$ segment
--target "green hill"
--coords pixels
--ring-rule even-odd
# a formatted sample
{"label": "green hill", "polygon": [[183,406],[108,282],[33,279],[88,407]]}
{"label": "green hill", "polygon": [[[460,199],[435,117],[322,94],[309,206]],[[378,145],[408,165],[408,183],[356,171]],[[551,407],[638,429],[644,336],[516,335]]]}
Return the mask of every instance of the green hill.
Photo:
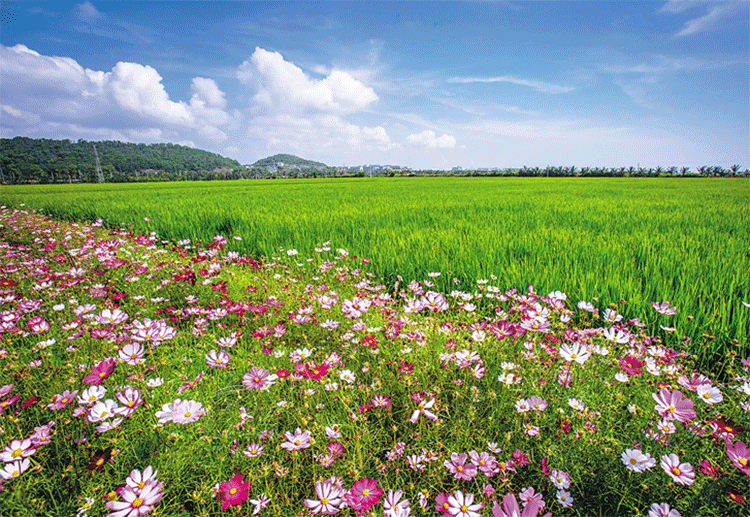
{"label": "green hill", "polygon": [[306,166],[318,168],[326,167],[326,164],[319,162],[308,160],[289,154],[277,154],[257,161],[251,166],[258,167],[266,167],[274,165],[280,162],[287,166]]}
{"label": "green hill", "polygon": [[237,161],[207,151],[170,143],[146,144],[127,143],[118,141],[101,141],[93,142],[82,140],[74,142],[70,140],[36,139],[26,137],[0,138],[0,182],[12,183],[97,182],[94,147],[97,151],[105,182],[130,181],[195,179],[215,179],[235,176],[244,173],[246,169]]}

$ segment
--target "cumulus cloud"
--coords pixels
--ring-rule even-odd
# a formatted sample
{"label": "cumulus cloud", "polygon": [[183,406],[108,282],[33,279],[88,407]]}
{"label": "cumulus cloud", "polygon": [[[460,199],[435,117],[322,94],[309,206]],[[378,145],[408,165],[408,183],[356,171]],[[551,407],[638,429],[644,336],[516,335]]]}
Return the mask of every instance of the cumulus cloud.
{"label": "cumulus cloud", "polygon": [[439,137],[437,137],[435,132],[431,130],[426,130],[420,133],[408,135],[406,139],[410,144],[417,146],[422,146],[428,148],[454,148],[456,145],[456,141],[455,137],[445,134]]}
{"label": "cumulus cloud", "polygon": [[218,127],[227,122],[228,116],[224,109],[226,105],[224,95],[212,79],[194,78],[192,85],[192,96],[189,102],[171,100],[156,69],[139,63],[119,62],[108,72],[86,69],[73,59],[66,57],[43,55],[21,44],[11,47],[0,46],[0,67],[3,71],[3,96],[8,114],[12,110],[22,115],[14,116],[14,120],[21,128],[24,120],[30,121],[35,117],[43,124],[71,124],[75,127],[89,127],[92,131],[110,128],[116,132],[127,129],[137,134],[153,135],[155,128],[169,127],[195,130],[206,138],[221,141],[227,137]]}
{"label": "cumulus cloud", "polygon": [[366,108],[378,100],[378,96],[372,88],[368,87],[348,73],[340,70],[333,70],[323,79],[313,79],[294,63],[285,60],[281,54],[257,47],[251,57],[240,65],[237,71],[237,76],[240,81],[254,88],[256,92],[253,99],[257,105],[271,111],[302,112],[328,112],[341,114],[352,113]]}

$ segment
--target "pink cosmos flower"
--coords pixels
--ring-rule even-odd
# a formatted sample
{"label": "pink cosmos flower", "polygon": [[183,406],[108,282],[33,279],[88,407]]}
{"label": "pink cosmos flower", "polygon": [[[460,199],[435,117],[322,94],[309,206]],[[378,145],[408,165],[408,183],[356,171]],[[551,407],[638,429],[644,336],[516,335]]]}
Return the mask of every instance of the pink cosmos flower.
{"label": "pink cosmos flower", "polygon": [[679,457],[672,453],[661,457],[661,467],[677,483],[685,485],[692,485],[695,478],[695,474],[692,466],[688,463],[680,463]]}
{"label": "pink cosmos flower", "polygon": [[726,453],[733,465],[750,477],[750,448],[747,447],[744,442],[738,441],[733,444],[729,440],[726,444]]}
{"label": "pink cosmos flower", "polygon": [[217,350],[212,350],[207,354],[205,356],[206,362],[209,367],[214,367],[221,368],[226,367],[229,363],[231,359],[229,354],[225,350],[220,350],[217,354]]}
{"label": "pink cosmos flower", "polygon": [[30,456],[36,452],[36,448],[29,437],[21,440],[12,440],[0,453],[0,461],[7,463],[18,461]]}
{"label": "pink cosmos flower", "polygon": [[667,301],[663,302],[651,302],[652,307],[660,314],[669,315],[674,315],[676,312],[676,307],[670,305],[670,302]]}
{"label": "pink cosmos flower", "polygon": [[496,457],[484,451],[480,453],[474,451],[470,451],[469,456],[472,462],[476,467],[480,471],[488,477],[492,477],[499,471]]}
{"label": "pink cosmos flower", "polygon": [[273,385],[278,378],[278,376],[261,367],[252,367],[249,372],[244,375],[242,383],[248,390],[258,389],[259,390],[267,390],[272,385]]}
{"label": "pink cosmos flower", "polygon": [[546,400],[537,396],[533,396],[528,399],[528,403],[531,409],[535,411],[542,411],[546,408],[548,404]]}
{"label": "pink cosmos flower", "polygon": [[452,474],[453,474],[455,479],[470,480],[474,478],[477,474],[477,467],[472,463],[465,463],[468,457],[467,454],[461,454],[453,452],[455,453],[451,453],[450,460],[445,460],[444,465],[447,470]]}
{"label": "pink cosmos flower", "polygon": [[717,387],[707,384],[702,384],[697,386],[696,390],[698,397],[706,403],[712,405],[720,402],[723,400],[723,396],[721,392]]}
{"label": "pink cosmos flower", "polygon": [[99,324],[103,325],[107,325],[124,323],[128,318],[128,314],[119,309],[103,309],[99,315],[95,317],[95,321]]}
{"label": "pink cosmos flower", "polygon": [[474,494],[470,493],[465,494],[459,490],[448,498],[448,514],[455,517],[481,517],[480,511],[483,507],[482,503],[480,502],[473,504],[474,498]]}
{"label": "pink cosmos flower", "polygon": [[132,470],[126,479],[126,486],[128,486],[137,492],[143,490],[147,483],[158,483],[156,476],[158,471],[154,470],[152,466],[148,465],[142,472],[136,469]]}
{"label": "pink cosmos flower", "polygon": [[183,424],[191,423],[196,421],[201,417],[208,413],[203,407],[201,403],[194,400],[185,400],[178,403],[176,401],[172,409],[171,420],[176,423]]}
{"label": "pink cosmos flower", "polygon": [[118,408],[115,413],[124,417],[130,417],[135,410],[144,402],[141,396],[141,393],[139,389],[129,386],[125,386],[122,391],[116,394],[116,398],[122,405],[122,407]]}
{"label": "pink cosmos flower", "polygon": [[112,374],[116,365],[116,360],[113,358],[106,358],[93,367],[91,373],[84,377],[83,382],[90,385],[98,385]]}
{"label": "pink cosmos flower", "polygon": [[287,431],[285,434],[287,441],[281,444],[281,447],[291,452],[302,450],[310,447],[311,443],[310,441],[311,435],[310,431],[306,431],[302,432],[298,426],[293,433]]}
{"label": "pink cosmos flower", "polygon": [[569,492],[564,490],[558,490],[556,494],[557,500],[560,505],[564,508],[572,507],[574,500]]}
{"label": "pink cosmos flower", "polygon": [[134,365],[142,364],[146,361],[143,359],[144,353],[144,349],[142,345],[138,343],[128,343],[121,348],[118,352],[118,358],[127,364]]}
{"label": "pink cosmos flower", "polygon": [[311,510],[312,514],[334,515],[340,511],[339,507],[343,499],[342,498],[344,494],[340,486],[334,482],[334,478],[330,478],[322,482],[316,482],[315,487],[316,499],[305,499],[303,503],[305,507]]}
{"label": "pink cosmos flower", "polygon": [[222,510],[225,510],[232,506],[240,505],[248,499],[248,494],[250,483],[249,481],[243,483],[243,475],[239,473],[228,481],[222,482],[219,487],[220,495],[222,502]]}
{"label": "pink cosmos flower", "polygon": [[[503,499],[501,508],[496,502],[492,509],[492,517],[537,517],[540,511],[544,508],[545,504],[541,498],[541,494],[534,494],[539,497],[530,498],[526,500],[522,512],[519,506],[516,496],[512,493],[508,493]],[[547,513],[543,517],[551,517],[551,513]],[[533,491],[532,487],[525,490],[522,494],[529,490]]]}
{"label": "pink cosmos flower", "polygon": [[382,488],[378,488],[376,480],[372,479],[364,478],[354,483],[351,489],[344,496],[346,504],[359,513],[363,513],[373,506],[377,505],[383,492]]}
{"label": "pink cosmos flower", "polygon": [[391,489],[386,494],[383,504],[383,517],[407,517],[411,514],[410,502],[408,499],[400,500],[403,495],[403,490],[397,490],[395,491]]}
{"label": "pink cosmos flower", "polygon": [[57,394],[53,395],[51,403],[46,406],[49,410],[58,410],[63,408],[73,401],[78,393],[77,389],[72,392],[65,390],[62,394]]}
{"label": "pink cosmos flower", "polygon": [[682,392],[678,391],[671,392],[668,388],[663,388],[657,393],[652,393],[652,396],[657,403],[655,407],[656,411],[666,420],[676,420],[681,422],[685,422],[696,417],[696,412],[693,410],[694,404],[691,399],[684,399]]}
{"label": "pink cosmos flower", "polygon": [[436,400],[434,398],[426,402],[423,401],[419,403],[418,407],[412,414],[409,420],[412,423],[416,423],[420,415],[423,415],[430,420],[434,421],[439,418],[433,413],[429,410],[435,405]]}
{"label": "pink cosmos flower", "polygon": [[449,509],[450,505],[448,501],[451,496],[451,494],[443,492],[438,494],[435,498],[435,504],[434,509],[439,512],[443,514],[448,514]]}
{"label": "pink cosmos flower", "polygon": [[250,444],[243,452],[244,455],[251,458],[255,458],[260,456],[263,452],[264,446],[254,442]]}
{"label": "pink cosmos flower", "polygon": [[51,435],[53,426],[55,425],[55,421],[49,421],[48,423],[42,426],[34,427],[34,431],[29,437],[35,447],[48,444],[51,440]]}
{"label": "pink cosmos flower", "polygon": [[119,494],[123,501],[108,501],[104,506],[113,511],[106,516],[108,517],[139,517],[146,515],[152,511],[154,505],[160,501],[163,496],[163,483],[157,483],[149,482],[139,491],[134,490],[132,487],[126,486],[121,490]]}
{"label": "pink cosmos flower", "polygon": [[648,517],[681,517],[681,513],[676,510],[670,508],[669,504],[665,503],[654,503],[650,506]]}

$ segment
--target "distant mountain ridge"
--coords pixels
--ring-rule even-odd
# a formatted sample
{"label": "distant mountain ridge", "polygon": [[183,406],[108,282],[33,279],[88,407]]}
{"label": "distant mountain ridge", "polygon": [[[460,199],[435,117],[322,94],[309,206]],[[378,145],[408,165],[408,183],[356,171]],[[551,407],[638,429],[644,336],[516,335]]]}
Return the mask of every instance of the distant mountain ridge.
{"label": "distant mountain ridge", "polygon": [[321,167],[327,167],[327,165],[323,163],[305,159],[289,154],[277,154],[257,161],[250,166],[255,167],[268,167],[283,163],[285,167],[294,165],[298,166]]}

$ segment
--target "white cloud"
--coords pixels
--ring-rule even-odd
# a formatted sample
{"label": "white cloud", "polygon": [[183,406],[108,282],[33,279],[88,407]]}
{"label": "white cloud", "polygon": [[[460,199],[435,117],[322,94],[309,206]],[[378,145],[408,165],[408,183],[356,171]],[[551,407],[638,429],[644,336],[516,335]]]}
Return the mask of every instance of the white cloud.
{"label": "white cloud", "polygon": [[165,123],[192,124],[194,120],[193,116],[184,102],[177,102],[171,101],[162,83],[162,78],[154,68],[136,63],[118,62],[112,70],[108,82],[115,100],[122,108],[129,110],[145,118],[154,118]]}
{"label": "white cloud", "polygon": [[[718,29],[722,26],[718,22],[726,18],[732,13],[742,6],[743,2],[729,2],[731,3],[706,4],[711,6],[710,10],[702,16],[688,20],[685,24],[682,30],[674,35],[675,38],[687,36],[714,29]],[[666,9],[666,12],[681,12],[684,8],[680,4],[674,6],[670,9]],[[673,10],[678,8],[680,10]]]}
{"label": "white cloud", "polygon": [[329,112],[341,114],[352,113],[367,108],[379,99],[373,88],[368,87],[348,73],[340,70],[333,70],[323,79],[313,79],[295,64],[285,60],[280,53],[268,51],[258,47],[249,59],[243,62],[237,70],[237,76],[240,81],[255,88],[254,102],[269,112]]}
{"label": "white cloud", "polygon": [[[52,128],[54,124],[61,124],[72,132],[84,127],[87,134],[101,130],[127,136],[131,130],[136,137],[142,135],[151,139],[159,139],[167,133],[156,133],[155,128],[170,128],[172,137],[188,130],[191,141],[197,134],[212,140],[223,140],[228,137],[218,128],[230,119],[224,109],[226,105],[224,95],[212,79],[194,78],[192,85],[192,96],[189,102],[171,100],[163,84],[161,75],[152,67],[130,62],[118,62],[109,72],[86,69],[69,57],[46,56],[19,44],[12,47],[0,46],[0,67],[3,71],[3,98],[9,114],[15,109],[14,122],[17,128],[38,133],[44,128]],[[35,116],[38,121],[37,127],[30,127]]]}
{"label": "white cloud", "polygon": [[454,77],[447,80],[447,82],[463,84],[472,83],[486,83],[505,82],[518,85],[530,87],[542,93],[567,93],[573,91],[573,87],[562,86],[542,81],[522,79],[511,76],[499,76],[495,77]]}
{"label": "white cloud", "polygon": [[408,135],[406,139],[410,144],[417,146],[422,146],[428,148],[454,148],[456,145],[456,140],[454,136],[444,134],[438,138],[433,130],[426,130],[420,133]]}

